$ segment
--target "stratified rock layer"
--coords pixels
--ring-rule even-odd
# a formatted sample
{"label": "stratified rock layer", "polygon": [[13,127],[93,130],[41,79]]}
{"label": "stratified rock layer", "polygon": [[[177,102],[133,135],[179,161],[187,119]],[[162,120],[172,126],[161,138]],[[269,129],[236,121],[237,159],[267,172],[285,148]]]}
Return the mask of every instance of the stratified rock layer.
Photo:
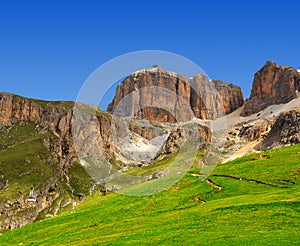
{"label": "stratified rock layer", "polygon": [[108,107],[108,112],[121,116],[131,116],[136,115],[145,119],[166,122],[181,122],[188,121],[195,117],[202,119],[207,119],[220,117],[225,113],[230,113],[240,107],[244,102],[243,96],[240,88],[232,84],[226,83],[219,81],[210,81],[207,76],[201,74],[197,74],[192,78],[188,78],[183,75],[177,74],[173,72],[168,72],[159,67],[151,68],[138,71],[128,77],[117,87],[115,97]]}

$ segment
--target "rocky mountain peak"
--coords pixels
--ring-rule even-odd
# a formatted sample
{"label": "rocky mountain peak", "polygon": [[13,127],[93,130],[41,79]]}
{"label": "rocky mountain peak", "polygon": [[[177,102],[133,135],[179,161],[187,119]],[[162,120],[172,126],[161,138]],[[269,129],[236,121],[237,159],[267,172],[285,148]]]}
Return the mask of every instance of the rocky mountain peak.
{"label": "rocky mountain peak", "polygon": [[129,76],[117,87],[114,99],[108,106],[108,112],[115,114],[120,114],[123,116],[140,116],[145,119],[165,122],[188,121],[195,117],[202,119],[208,119],[222,116],[222,113],[230,113],[243,105],[244,101],[240,87],[236,86],[232,84],[219,81],[210,81],[208,77],[202,74],[197,74],[192,78],[188,78],[184,75],[167,71],[160,67],[154,65],[154,67],[141,70],[135,72]]}
{"label": "rocky mountain peak", "polygon": [[299,72],[295,69],[291,67],[287,66],[280,66],[274,62],[268,60],[265,65],[254,75],[254,79],[251,93],[250,98],[246,101],[245,105],[244,110],[241,115],[246,116],[256,113],[262,110],[271,105],[276,104],[286,103],[295,98],[298,97],[300,76]]}

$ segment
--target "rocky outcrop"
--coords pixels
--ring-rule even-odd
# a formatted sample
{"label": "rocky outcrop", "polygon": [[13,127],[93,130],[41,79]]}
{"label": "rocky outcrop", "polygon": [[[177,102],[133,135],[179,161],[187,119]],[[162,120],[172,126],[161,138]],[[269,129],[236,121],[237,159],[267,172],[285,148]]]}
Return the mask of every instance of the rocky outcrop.
{"label": "rocky outcrop", "polygon": [[190,107],[190,87],[188,83],[188,78],[172,73],[167,72],[159,67],[151,69],[146,69],[135,73],[125,79],[117,88],[115,96],[112,103],[108,107],[108,112],[118,116],[131,116],[136,115],[148,120],[154,120],[164,122],[186,121],[191,120],[193,116]]}
{"label": "rocky outcrop", "polygon": [[143,120],[137,121],[139,120],[132,120],[129,124],[129,130],[148,140],[154,139],[154,138],[162,135],[168,133],[167,130],[162,129],[161,127],[154,126],[154,125],[149,123],[149,121]]}
{"label": "rocky outcrop", "polygon": [[242,92],[240,87],[230,83],[223,82],[219,80],[213,80],[212,82],[214,83],[215,87],[219,94],[221,98],[221,101],[223,105],[225,113],[228,114],[234,111],[240,107],[244,104],[244,100]]}
{"label": "rocky outcrop", "polygon": [[222,153],[223,161],[224,162],[238,158],[251,153],[256,152],[261,150],[262,142],[267,136],[271,129],[275,121],[275,117],[270,117],[266,119],[256,119],[250,120],[246,122],[241,122],[237,124],[228,127],[226,133],[222,136],[218,136],[215,140],[218,150]]}
{"label": "rocky outcrop", "polygon": [[239,107],[243,104],[243,96],[240,88],[231,84],[218,81],[211,82],[208,77],[202,74],[198,74],[190,79],[183,75],[177,74],[173,72],[168,72],[158,66],[153,68],[141,70],[134,73],[128,77],[117,87],[115,96],[113,100],[108,106],[108,112],[112,113],[119,116],[131,116],[135,115],[148,120],[152,120],[164,122],[183,122],[188,121],[195,117],[202,119],[206,119],[215,118],[223,115],[223,113],[230,113]]}
{"label": "rocky outcrop", "polygon": [[23,121],[39,121],[42,112],[42,108],[37,104],[32,101],[25,98],[19,97],[19,96],[6,93],[0,93],[0,125],[9,125],[16,122]]}
{"label": "rocky outcrop", "polygon": [[[2,213],[0,220],[0,230],[7,230],[16,228],[32,222],[39,218],[55,215],[61,207],[74,201],[77,195],[73,186],[74,182],[72,178],[77,176],[71,173],[74,164],[86,160],[100,161],[105,160],[114,160],[121,163],[121,168],[129,168],[133,165],[147,165],[160,156],[174,154],[181,146],[182,132],[176,130],[178,125],[167,123],[152,122],[138,118],[126,119],[118,118],[100,110],[96,107],[68,102],[47,102],[23,98],[19,96],[0,92],[0,129],[6,132],[14,126],[30,125],[36,137],[40,138],[42,144],[48,151],[49,157],[42,159],[36,153],[34,164],[38,166],[39,161],[47,164],[56,176],[52,179],[35,184],[38,189],[36,196],[37,200],[34,205],[27,202],[28,189],[15,196],[6,205],[0,202],[0,209]],[[175,92],[169,94],[173,99],[175,107],[172,112],[180,119],[191,119],[185,106],[190,100],[190,86],[181,78],[175,78],[172,74],[160,72],[157,74],[140,74],[134,76],[141,76],[140,83],[146,85],[151,81],[152,85],[158,83],[166,90]],[[151,108],[147,108],[138,112],[148,115],[150,119],[157,119],[161,117],[162,121],[175,122],[170,118],[171,114],[166,118],[164,112]],[[141,91],[140,101],[145,104],[158,101],[154,92],[149,100],[147,91]],[[204,142],[210,138],[210,130],[199,126],[198,132]],[[1,191],[12,186],[11,184],[0,179],[0,187]],[[56,194],[46,192],[55,184],[58,186]],[[128,92],[124,88],[119,87],[119,93],[126,96]],[[125,82],[130,88],[133,77],[129,77]],[[98,172],[95,176],[89,173],[94,180],[98,181]],[[107,169],[100,170],[106,175],[105,171],[110,172],[111,166]],[[174,85],[170,82],[171,77],[177,81]],[[8,147],[13,147],[4,145],[3,152]],[[162,100],[170,99],[162,96]],[[20,175],[27,176],[29,172]],[[16,138],[15,145],[19,144]],[[194,137],[194,132],[189,133]],[[45,175],[42,171],[39,175]],[[172,110],[167,108],[166,112]],[[29,165],[26,161],[24,165]]]}
{"label": "rocky outcrop", "polygon": [[181,143],[181,134],[182,134],[180,129],[177,129],[169,135],[167,140],[163,147],[162,148],[162,155],[169,155],[176,152],[180,147]]}
{"label": "rocky outcrop", "polygon": [[[60,140],[54,144],[46,141],[45,142],[48,148],[60,158],[61,167],[65,167],[70,164],[73,158],[76,158],[72,135],[72,126],[74,102],[50,102],[38,101],[21,97],[19,96],[6,93],[0,93],[0,125],[5,126],[20,122],[33,122],[42,127],[54,133]],[[94,121],[96,125],[96,129],[101,139],[101,143],[104,145],[109,146],[110,138],[109,139],[111,124],[110,126],[111,118],[108,114],[99,112],[98,111],[98,116],[94,116]],[[82,128],[78,128],[75,134],[79,134]]]}
{"label": "rocky outcrop", "polygon": [[[151,150],[164,141],[174,131],[173,126],[164,125],[150,124],[147,120],[133,119],[128,122],[120,120],[116,117],[112,118],[110,114],[91,106],[78,104],[74,108],[74,103],[70,102],[47,102],[39,101],[23,98],[19,96],[5,93],[0,93],[0,112],[1,126],[10,125],[19,122],[34,122],[44,131],[51,131],[57,138],[55,139],[47,137],[43,139],[43,144],[48,148],[59,165],[62,176],[68,174],[68,169],[74,161],[78,161],[77,154],[80,153],[84,156],[94,156],[95,158],[101,155],[105,158],[121,158],[125,163],[131,161],[126,156],[130,153],[136,153],[129,147],[124,157],[121,151],[127,150],[121,146],[135,144],[137,155],[142,156],[141,145]],[[145,79],[138,80],[144,83],[151,81],[151,84],[160,83],[164,89],[169,86],[170,90],[177,91],[176,95],[171,94],[174,98],[176,106],[173,113],[182,119],[188,119],[184,112],[187,112],[183,106],[185,102],[190,100],[190,87],[180,78],[176,78],[177,84],[173,85],[169,79],[175,74],[164,72],[159,69],[154,73],[134,75]],[[148,115],[150,119],[154,115],[155,120],[161,116],[165,117],[161,111],[155,114],[155,109],[146,110],[144,111],[139,111]],[[132,76],[125,81],[129,86],[119,87],[118,91],[123,95],[128,94],[130,90],[121,91],[130,88]],[[147,94],[141,96],[141,100],[146,104],[148,99]],[[169,153],[173,152],[173,148],[166,151]],[[137,164],[139,159],[144,160],[143,158],[136,158]],[[77,113],[74,116],[74,109]],[[173,121],[167,118],[166,121]],[[152,159],[156,157],[154,153]],[[181,95],[184,99],[180,99]],[[76,144],[72,141],[76,140]],[[153,98],[156,96],[152,94]]]}
{"label": "rocky outcrop", "polygon": [[264,109],[270,105],[277,104],[286,103],[298,96],[299,88],[299,84],[300,76],[297,70],[291,67],[285,66],[280,66],[273,62],[269,61],[255,74],[251,93],[250,98],[246,101],[244,109],[241,115],[246,116],[256,113]]}
{"label": "rocky outcrop", "polygon": [[271,119],[260,119],[251,121],[247,123],[244,123],[239,126],[234,126],[235,131],[230,132],[231,134],[236,136],[242,139],[244,139],[248,141],[252,141],[257,140],[263,138],[265,138],[271,129],[275,121],[270,118]]}
{"label": "rocky outcrop", "polygon": [[269,149],[282,146],[287,145],[297,144],[300,143],[300,107],[298,107],[286,112],[285,112],[279,115],[267,137],[263,142],[263,148],[265,149]]}

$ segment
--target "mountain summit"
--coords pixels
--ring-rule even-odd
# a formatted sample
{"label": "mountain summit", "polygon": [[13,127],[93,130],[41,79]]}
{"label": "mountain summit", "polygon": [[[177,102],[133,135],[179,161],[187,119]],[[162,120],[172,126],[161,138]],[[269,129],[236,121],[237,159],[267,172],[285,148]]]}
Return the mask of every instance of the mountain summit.
{"label": "mountain summit", "polygon": [[192,78],[188,78],[184,75],[173,72],[169,72],[160,67],[152,68],[140,70],[127,77],[117,88],[115,96],[113,100],[108,106],[108,112],[113,113],[121,110],[124,116],[137,115],[145,119],[165,122],[188,121],[195,117],[201,119],[207,119],[220,117],[225,113],[227,114],[232,112],[243,105],[244,101],[241,89],[235,85],[217,80],[210,81],[208,77],[202,74],[197,74]]}
{"label": "mountain summit", "polygon": [[274,62],[268,60],[265,65],[254,75],[254,79],[251,93],[250,98],[246,101],[244,109],[241,116],[248,116],[257,113],[262,110],[271,105],[275,104],[279,104],[286,103],[297,97],[299,93],[299,86],[300,76],[299,72],[295,69],[291,67],[287,66],[280,66]]}

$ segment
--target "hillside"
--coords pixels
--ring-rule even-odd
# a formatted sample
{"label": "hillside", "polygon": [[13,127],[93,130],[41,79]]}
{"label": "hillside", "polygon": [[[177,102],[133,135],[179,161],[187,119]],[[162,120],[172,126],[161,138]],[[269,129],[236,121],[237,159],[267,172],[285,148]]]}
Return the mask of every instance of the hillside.
{"label": "hillside", "polygon": [[[47,217],[55,216],[61,208],[72,204],[74,205],[79,201],[79,197],[84,196],[89,194],[93,187],[95,182],[89,176],[74,156],[70,147],[69,128],[67,123],[71,110],[74,105],[74,102],[50,102],[25,98],[19,96],[6,93],[0,93],[0,231],[2,232],[20,227],[37,220],[43,219]],[[28,202],[27,199],[31,186],[33,186],[36,199],[36,203]]]}
{"label": "hillside", "polygon": [[[77,194],[89,194],[91,188],[94,182],[87,174],[80,164],[75,162],[67,169],[63,170],[60,164],[59,157],[53,152],[54,146],[59,145],[59,139],[52,132],[38,124],[30,122],[21,122],[5,127],[0,127],[0,203],[1,210],[0,223],[0,230],[5,231],[10,229],[14,229],[40,219],[51,216],[56,215],[61,208],[79,201]],[[27,202],[27,199],[31,185],[35,188],[36,203]]]}
{"label": "hillside", "polygon": [[0,245],[120,245],[124,244],[135,245],[193,245],[197,244],[214,245],[299,245],[300,241],[300,208],[300,175],[299,162],[300,145],[295,145],[258,154],[253,154],[219,166],[214,171],[210,177],[204,182],[199,181],[196,170],[190,172],[179,182],[166,191],[151,196],[139,197],[124,196],[117,193],[110,193],[102,197],[99,192],[95,192],[74,209],[67,209],[56,217],[28,225],[20,229],[3,234],[0,238]]}

